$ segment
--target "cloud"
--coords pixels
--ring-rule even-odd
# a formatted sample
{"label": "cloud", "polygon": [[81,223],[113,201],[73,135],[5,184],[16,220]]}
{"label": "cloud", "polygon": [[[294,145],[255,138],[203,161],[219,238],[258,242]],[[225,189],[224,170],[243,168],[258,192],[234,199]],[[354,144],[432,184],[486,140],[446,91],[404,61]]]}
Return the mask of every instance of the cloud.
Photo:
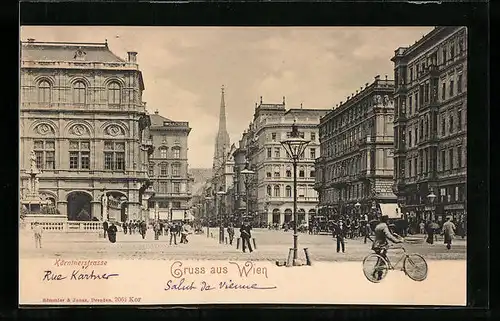
{"label": "cloud", "polygon": [[296,107],[303,103],[304,108],[330,108],[367,83],[371,83],[376,74],[393,76],[393,65],[390,60],[396,48],[410,45],[430,31],[432,27],[351,27],[347,28],[333,27],[258,27],[116,27],[108,26],[88,27],[44,27],[30,26],[21,28],[21,39],[32,38],[43,41],[102,42],[107,38],[110,49],[121,57],[126,57],[126,51],[137,51],[139,65],[143,73],[146,89],[143,96],[151,113],[156,109],[164,116],[174,120],[189,121],[192,131],[189,138],[189,162],[191,167],[211,167],[220,105],[220,88],[223,83],[226,87],[227,126],[232,142],[237,142],[253,117],[255,104],[262,95],[264,102],[280,102],[285,95],[287,106]]}

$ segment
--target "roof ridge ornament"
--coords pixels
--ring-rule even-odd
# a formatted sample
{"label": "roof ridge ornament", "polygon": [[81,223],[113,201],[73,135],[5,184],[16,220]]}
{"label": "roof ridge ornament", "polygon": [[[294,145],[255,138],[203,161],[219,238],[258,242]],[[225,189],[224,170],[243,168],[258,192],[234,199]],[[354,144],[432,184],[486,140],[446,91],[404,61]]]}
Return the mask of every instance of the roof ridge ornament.
{"label": "roof ridge ornament", "polygon": [[73,58],[77,60],[84,60],[86,55],[86,52],[82,50],[81,46],[80,48],[79,46],[77,50],[76,50]]}

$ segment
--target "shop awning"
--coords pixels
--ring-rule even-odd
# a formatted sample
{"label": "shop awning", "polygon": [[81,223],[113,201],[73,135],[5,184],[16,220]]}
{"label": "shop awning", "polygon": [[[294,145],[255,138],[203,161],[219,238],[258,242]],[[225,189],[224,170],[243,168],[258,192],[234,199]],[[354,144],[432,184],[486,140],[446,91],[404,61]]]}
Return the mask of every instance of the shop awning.
{"label": "shop awning", "polygon": [[397,204],[380,204],[379,203],[382,214],[382,215],[386,215],[390,218],[400,218],[401,216],[401,210]]}

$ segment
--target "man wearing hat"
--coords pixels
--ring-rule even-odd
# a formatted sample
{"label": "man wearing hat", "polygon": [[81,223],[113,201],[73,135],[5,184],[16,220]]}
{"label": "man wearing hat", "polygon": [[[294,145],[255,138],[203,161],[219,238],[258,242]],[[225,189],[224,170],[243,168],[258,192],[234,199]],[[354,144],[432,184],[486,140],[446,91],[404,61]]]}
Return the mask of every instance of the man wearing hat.
{"label": "man wearing hat", "polygon": [[447,220],[443,225],[442,228],[442,234],[444,234],[444,242],[446,245],[446,247],[449,251],[451,248],[452,240],[455,234],[456,229],[455,225],[452,221],[452,217],[448,215]]}
{"label": "man wearing hat", "polygon": [[340,251],[340,248],[342,248],[342,252],[345,253],[345,243],[344,239],[347,233],[347,229],[345,224],[342,219],[343,218],[340,218],[337,224],[334,225],[334,234],[336,235],[337,247],[337,253],[341,252]]}
{"label": "man wearing hat", "polygon": [[403,239],[392,234],[387,224],[388,220],[388,215],[382,215],[379,222],[375,228],[374,235],[375,233],[375,239],[372,245],[372,250],[378,254],[385,258],[387,250],[389,246],[388,239],[394,243],[402,243]]}

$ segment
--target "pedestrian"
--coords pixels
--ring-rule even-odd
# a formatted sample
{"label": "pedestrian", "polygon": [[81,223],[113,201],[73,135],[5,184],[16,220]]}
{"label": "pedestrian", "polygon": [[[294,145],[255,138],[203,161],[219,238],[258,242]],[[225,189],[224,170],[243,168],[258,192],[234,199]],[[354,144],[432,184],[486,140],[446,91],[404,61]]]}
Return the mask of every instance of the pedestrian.
{"label": "pedestrian", "polygon": [[419,224],[419,230],[420,234],[425,234],[425,225],[424,221],[421,221]]}
{"label": "pedestrian", "polygon": [[34,232],[35,244],[36,248],[42,248],[42,243],[41,245],[42,240],[43,228],[38,224],[40,223],[36,222],[34,223],[33,232]]}
{"label": "pedestrian", "polygon": [[155,240],[159,240],[159,237],[161,232],[160,223],[157,221],[155,221],[153,225],[153,227],[155,235]]}
{"label": "pedestrian", "polygon": [[116,241],[117,228],[113,222],[112,221],[109,227],[108,226],[107,232],[108,238],[111,243],[115,243]]}
{"label": "pedestrian", "polygon": [[431,221],[429,221],[427,225],[427,231],[426,229],[427,237],[426,242],[429,244],[433,244],[434,242],[434,223]]}
{"label": "pedestrian", "polygon": [[139,225],[139,229],[143,240],[144,239],[145,239],[146,234],[147,230],[147,225],[145,221],[141,221]]}
{"label": "pedestrian", "polygon": [[240,230],[240,237],[242,240],[242,251],[245,252],[246,252],[246,247],[247,245],[250,252],[250,253],[254,251],[253,250],[250,242],[251,236],[251,226],[247,223],[249,222],[243,222],[241,227]]}
{"label": "pedestrian", "polygon": [[455,234],[456,227],[454,223],[452,222],[452,218],[453,217],[449,216],[446,221],[443,225],[441,234],[444,234],[444,244],[446,244],[446,247],[449,251],[451,248],[452,240]]}
{"label": "pedestrian", "polygon": [[127,234],[128,226],[127,222],[124,222],[123,224],[123,228],[124,234]]}
{"label": "pedestrian", "polygon": [[347,229],[342,219],[340,219],[338,223],[335,227],[335,232],[337,244],[337,253],[341,252],[340,251],[340,248],[342,248],[342,252],[345,253],[345,238],[347,233]]}
{"label": "pedestrian", "polygon": [[367,220],[364,229],[364,244],[366,244],[368,238],[372,243],[373,241],[374,240],[370,237],[372,230],[371,232],[370,222],[368,221]]}
{"label": "pedestrian", "polygon": [[189,233],[189,226],[186,221],[184,223],[181,228],[181,238],[180,243],[185,244],[189,243],[188,242],[187,236]]}
{"label": "pedestrian", "polygon": [[232,222],[231,224],[230,222],[228,228],[227,226],[227,231],[229,238],[229,244],[232,245],[234,237],[235,232],[234,229]]}
{"label": "pedestrian", "polygon": [[104,237],[105,238],[106,238],[107,232],[109,225],[106,219],[103,223]]}
{"label": "pedestrian", "polygon": [[178,229],[178,225],[175,223],[173,223],[170,228],[170,245],[172,245],[172,240],[174,241],[174,245],[177,245],[177,239]]}

